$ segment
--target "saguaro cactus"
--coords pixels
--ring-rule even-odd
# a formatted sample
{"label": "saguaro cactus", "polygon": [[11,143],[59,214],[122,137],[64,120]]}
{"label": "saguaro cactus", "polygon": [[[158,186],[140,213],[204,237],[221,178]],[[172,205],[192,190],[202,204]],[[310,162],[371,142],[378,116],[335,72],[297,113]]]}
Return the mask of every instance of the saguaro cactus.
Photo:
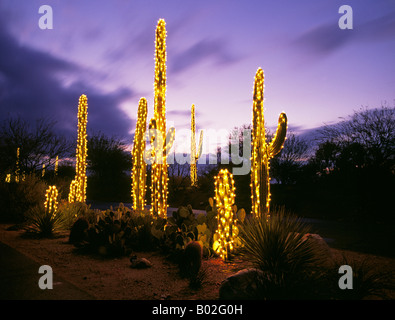
{"label": "saguaro cactus", "polygon": [[286,137],[287,123],[287,118],[285,113],[281,113],[279,117],[277,129],[275,135],[269,145],[266,142],[263,101],[264,99],[264,75],[263,71],[260,67],[256,73],[254,85],[253,102],[253,120],[252,143],[252,162],[251,169],[252,213],[258,217],[265,216],[268,218],[270,211],[270,201],[271,197],[270,192],[269,162],[272,157],[279,153],[283,146]]}
{"label": "saguaro cactus", "polygon": [[137,121],[134,139],[132,154],[133,167],[132,170],[132,189],[133,209],[139,212],[144,211],[146,188],[146,163],[144,160],[144,154],[146,146],[145,138],[147,123],[147,101],[145,98],[141,98],[139,102]]}
{"label": "saguaro cactus", "polygon": [[221,169],[219,173],[215,178],[215,199],[217,211],[218,226],[215,234],[214,235],[214,240],[213,249],[220,254],[221,259],[227,260],[234,247],[234,239],[238,233],[237,220],[234,216],[234,212],[233,207],[235,199],[235,189],[233,175],[226,169]]}
{"label": "saguaro cactus", "polygon": [[151,137],[151,143],[155,142],[152,152],[154,155],[154,160],[152,165],[151,184],[151,213],[163,217],[167,217],[168,177],[168,168],[166,156],[172,144],[166,142],[174,139],[174,127],[169,131],[168,136],[169,140],[166,139],[166,89],[166,36],[165,21],[161,19],[157,23],[155,45],[155,69],[154,92],[155,96],[154,101],[154,117],[150,123],[151,133],[154,129],[156,131],[155,135]]}
{"label": "saguaro cactus", "polygon": [[200,156],[201,156],[202,150],[203,135],[203,131],[200,132],[199,143],[198,149],[196,152],[196,142],[195,133],[196,129],[195,122],[195,105],[193,104],[191,108],[191,153],[190,158],[191,156],[190,169],[190,173],[191,185],[196,187],[197,183],[197,167],[196,163]]}
{"label": "saguaro cactus", "polygon": [[87,109],[88,106],[87,101],[87,96],[83,94],[79,97],[78,116],[78,134],[76,154],[76,173],[75,178],[72,182],[70,186],[69,202],[86,202],[86,195],[87,179],[86,175],[87,157]]}

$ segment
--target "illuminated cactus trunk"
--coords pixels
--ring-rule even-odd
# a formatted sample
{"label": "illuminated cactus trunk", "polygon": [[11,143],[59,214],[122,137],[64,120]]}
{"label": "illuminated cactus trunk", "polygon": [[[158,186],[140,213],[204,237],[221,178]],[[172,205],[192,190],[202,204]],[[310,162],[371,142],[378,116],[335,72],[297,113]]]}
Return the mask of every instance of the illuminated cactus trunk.
{"label": "illuminated cactus trunk", "polygon": [[[166,219],[167,215],[168,181],[168,168],[166,154],[166,106],[166,36],[165,21],[160,19],[156,28],[155,51],[155,70],[154,91],[155,95],[154,102],[154,119],[151,120],[151,129],[156,131],[155,137],[151,138],[151,142],[155,141],[155,146],[152,151],[155,155],[152,166],[151,183],[151,214],[157,215]],[[174,139],[174,128],[172,132]]]}
{"label": "illuminated cactus trunk", "polygon": [[76,154],[76,173],[75,178],[72,182],[70,186],[69,202],[86,202],[86,195],[87,179],[86,175],[87,159],[87,109],[88,106],[87,101],[87,96],[83,94],[79,97],[78,116],[78,134]]}
{"label": "illuminated cactus trunk", "polygon": [[[156,120],[151,118],[149,125],[149,132],[151,147],[152,147],[147,153],[146,158],[152,163],[151,186],[151,207],[150,212],[152,215],[159,216],[163,218],[167,218],[167,194],[168,196],[167,186],[168,180],[167,175],[167,164],[163,167],[165,163],[168,154],[173,144],[175,136],[175,128],[170,128],[164,141],[161,132],[157,129]],[[166,169],[165,175],[163,171],[159,170],[161,166]]]}
{"label": "illuminated cactus trunk", "polygon": [[139,102],[138,114],[133,146],[132,155],[133,166],[132,171],[132,189],[133,209],[139,212],[143,212],[145,204],[146,184],[146,163],[144,159],[144,154],[146,146],[145,139],[146,130],[147,122],[147,101],[145,98],[141,98]]}
{"label": "illuminated cactus trunk", "polygon": [[46,192],[46,201],[44,202],[45,212],[50,214],[53,216],[55,215],[57,210],[58,204],[58,191],[55,185],[49,187]]}
{"label": "illuminated cactus trunk", "polygon": [[214,235],[214,241],[213,248],[220,256],[223,260],[227,260],[234,247],[234,239],[238,233],[238,229],[236,225],[237,220],[234,215],[233,207],[235,199],[235,189],[233,175],[223,168],[215,178],[215,198],[218,215],[217,214],[218,226],[216,232]]}
{"label": "illuminated cactus trunk", "polygon": [[196,129],[195,122],[195,105],[193,104],[191,108],[191,154],[190,173],[191,185],[193,186],[197,186],[197,164],[196,166],[197,161],[201,155],[202,151],[203,131],[201,131],[199,141],[198,151],[196,151],[196,142],[195,133]]}
{"label": "illuminated cactus trunk", "polygon": [[252,203],[252,214],[258,217],[264,216],[268,218],[270,214],[270,190],[269,163],[270,159],[280,152],[283,146],[286,137],[287,123],[287,118],[285,113],[281,113],[279,117],[276,133],[270,144],[266,143],[263,102],[264,98],[264,75],[263,70],[259,67],[255,77],[253,99],[253,120],[252,143],[251,179]]}

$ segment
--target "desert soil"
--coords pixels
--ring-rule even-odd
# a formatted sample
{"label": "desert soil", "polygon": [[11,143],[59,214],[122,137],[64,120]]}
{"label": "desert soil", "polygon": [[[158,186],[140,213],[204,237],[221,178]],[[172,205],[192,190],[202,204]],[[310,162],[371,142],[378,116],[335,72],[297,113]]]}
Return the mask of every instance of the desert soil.
{"label": "desert soil", "polygon": [[[138,257],[147,259],[154,265],[150,268],[144,269],[132,269],[128,256],[114,259],[102,258],[98,256],[76,253],[74,247],[68,243],[68,233],[64,233],[54,239],[35,239],[23,237],[23,230],[14,231],[6,230],[11,225],[0,225],[0,241],[15,249],[38,263],[50,265],[54,273],[98,299],[113,300],[189,300],[193,299],[202,300],[213,300],[218,299],[221,282],[231,275],[242,269],[252,266],[247,262],[237,259],[228,264],[217,258],[203,259],[202,268],[206,270],[206,274],[203,285],[200,289],[192,290],[189,286],[188,280],[180,277],[178,266],[170,261],[158,251],[154,252],[141,252],[135,253]],[[361,254],[355,252],[331,249],[335,257],[341,257],[343,253],[352,260],[368,258],[373,261],[379,270],[395,270],[395,259],[371,255]]]}

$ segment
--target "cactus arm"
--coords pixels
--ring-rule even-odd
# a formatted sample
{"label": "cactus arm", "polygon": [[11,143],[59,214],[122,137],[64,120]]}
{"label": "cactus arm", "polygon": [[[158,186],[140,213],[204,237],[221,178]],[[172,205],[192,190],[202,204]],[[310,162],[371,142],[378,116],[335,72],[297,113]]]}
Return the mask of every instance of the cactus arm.
{"label": "cactus arm", "polygon": [[272,157],[279,153],[283,147],[286,138],[287,126],[287,118],[285,113],[281,113],[278,120],[278,124],[277,129],[275,135],[272,140],[268,147],[268,153],[270,157]]}
{"label": "cactus arm", "polygon": [[201,157],[202,152],[203,136],[203,131],[200,132],[199,143],[198,150],[196,154],[196,160]]}
{"label": "cactus arm", "polygon": [[164,142],[163,149],[163,155],[165,158],[168,154],[174,142],[175,138],[175,128],[173,127],[171,127],[168,132],[166,136],[166,141]]}
{"label": "cactus arm", "polygon": [[200,134],[198,150],[196,150],[196,140],[195,133],[196,129],[195,122],[195,106],[196,105],[192,104],[191,111],[191,149],[190,160],[191,158],[190,167],[191,186],[196,186],[197,184],[197,168],[196,163],[202,152],[203,132],[202,130]]}

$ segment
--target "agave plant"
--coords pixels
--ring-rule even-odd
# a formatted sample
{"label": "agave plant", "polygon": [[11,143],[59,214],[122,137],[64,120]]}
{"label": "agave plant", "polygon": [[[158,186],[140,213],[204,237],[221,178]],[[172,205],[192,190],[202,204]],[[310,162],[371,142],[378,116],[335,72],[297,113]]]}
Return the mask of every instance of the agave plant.
{"label": "agave plant", "polygon": [[311,242],[306,240],[305,234],[310,233],[310,227],[300,219],[292,215],[286,215],[283,209],[271,212],[270,219],[266,219],[265,215],[259,216],[253,216],[246,219],[239,227],[239,238],[243,246],[241,253],[245,259],[249,261],[258,269],[264,271],[265,275],[265,279],[259,285],[262,292],[262,297],[257,297],[268,299],[273,298],[277,299],[290,298],[294,299],[303,297],[316,298],[314,294],[314,276],[319,275],[316,271],[317,267],[321,265],[322,256],[315,245]]}

